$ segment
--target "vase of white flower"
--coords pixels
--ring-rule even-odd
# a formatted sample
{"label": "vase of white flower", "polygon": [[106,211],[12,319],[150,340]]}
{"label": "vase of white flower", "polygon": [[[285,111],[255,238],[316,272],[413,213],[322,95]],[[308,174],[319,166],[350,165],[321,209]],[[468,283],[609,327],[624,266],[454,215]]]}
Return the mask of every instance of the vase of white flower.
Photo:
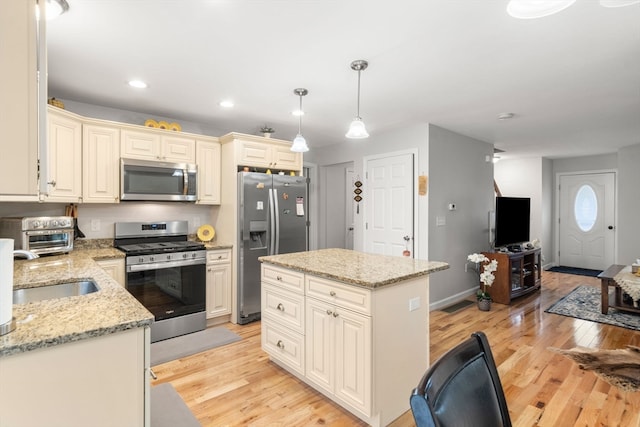
{"label": "vase of white flower", "polygon": [[[467,256],[467,260],[476,266],[472,269],[479,275],[479,280],[482,284],[482,288],[479,289],[476,295],[477,299],[478,307],[481,311],[489,311],[491,308],[491,297],[486,288],[491,286],[495,278],[493,273],[497,270],[498,260],[490,260],[483,254],[474,253]],[[482,271],[480,270],[480,266],[482,266]]]}

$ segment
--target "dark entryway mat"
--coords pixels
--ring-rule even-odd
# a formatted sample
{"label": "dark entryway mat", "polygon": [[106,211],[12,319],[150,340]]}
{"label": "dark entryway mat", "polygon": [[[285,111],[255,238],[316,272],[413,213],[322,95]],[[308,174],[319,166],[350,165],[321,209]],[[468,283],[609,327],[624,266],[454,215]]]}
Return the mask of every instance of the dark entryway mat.
{"label": "dark entryway mat", "polygon": [[549,271],[562,273],[595,277],[603,271],[601,270],[596,270],[580,268],[565,266],[556,266],[547,270]]}
{"label": "dark entryway mat", "polygon": [[453,313],[475,303],[473,302],[475,301],[463,300],[459,302],[447,307],[441,309],[441,311],[443,311],[447,313]]}

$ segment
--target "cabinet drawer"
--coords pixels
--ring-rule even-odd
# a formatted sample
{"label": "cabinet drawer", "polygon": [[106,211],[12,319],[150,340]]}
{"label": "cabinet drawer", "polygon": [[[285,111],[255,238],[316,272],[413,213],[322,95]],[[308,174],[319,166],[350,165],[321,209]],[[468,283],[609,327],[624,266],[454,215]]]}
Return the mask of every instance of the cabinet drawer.
{"label": "cabinet drawer", "polygon": [[262,264],[262,281],[271,283],[299,293],[304,293],[304,274],[281,268],[268,264]]}
{"label": "cabinet drawer", "polygon": [[369,315],[371,311],[371,292],[365,289],[347,285],[324,279],[308,275],[306,277],[306,294],[311,297],[365,314]]}
{"label": "cabinet drawer", "polygon": [[304,335],[279,327],[268,319],[262,319],[262,349],[266,352],[275,360],[287,365],[291,369],[304,376],[305,368],[304,364],[305,358]]}
{"label": "cabinet drawer", "polygon": [[276,322],[280,325],[288,327],[299,333],[304,334],[304,295],[290,292],[280,287],[267,283],[262,283],[262,316]]}
{"label": "cabinet drawer", "polygon": [[231,256],[231,251],[227,250],[208,250],[207,253],[207,264],[214,264],[229,263]]}

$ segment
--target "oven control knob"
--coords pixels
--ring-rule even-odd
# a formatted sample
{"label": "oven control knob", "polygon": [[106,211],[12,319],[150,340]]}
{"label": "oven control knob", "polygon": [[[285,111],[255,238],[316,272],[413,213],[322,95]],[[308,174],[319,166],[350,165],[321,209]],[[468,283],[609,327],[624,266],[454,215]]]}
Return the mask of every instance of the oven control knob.
{"label": "oven control knob", "polygon": [[149,259],[151,261],[155,261],[155,257],[154,256],[150,256]]}
{"label": "oven control knob", "polygon": [[56,220],[52,220],[51,222],[51,226],[54,227],[56,227],[58,225],[58,221]]}
{"label": "oven control knob", "polygon": [[197,255],[194,251],[191,255],[192,255],[192,258],[196,258],[196,254]]}
{"label": "oven control knob", "polygon": [[166,259],[169,260],[171,260],[171,256],[169,253],[167,256],[166,254]]}
{"label": "oven control knob", "polygon": [[142,257],[140,257],[138,261],[138,262],[143,263],[144,262],[144,258]]}
{"label": "oven control knob", "polygon": [[41,222],[38,220],[36,220],[32,222],[32,227],[35,228],[40,228],[41,226]]}
{"label": "oven control knob", "polygon": [[188,255],[187,253],[183,253],[182,255],[183,259],[186,259]]}

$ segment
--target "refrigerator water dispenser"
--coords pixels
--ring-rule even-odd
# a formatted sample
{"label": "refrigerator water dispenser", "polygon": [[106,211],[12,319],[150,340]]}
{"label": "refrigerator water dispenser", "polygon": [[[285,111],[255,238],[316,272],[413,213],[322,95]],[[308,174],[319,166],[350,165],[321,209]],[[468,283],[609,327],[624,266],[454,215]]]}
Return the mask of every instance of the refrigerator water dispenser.
{"label": "refrigerator water dispenser", "polygon": [[260,249],[267,249],[267,221],[250,221],[249,226],[249,250]]}

